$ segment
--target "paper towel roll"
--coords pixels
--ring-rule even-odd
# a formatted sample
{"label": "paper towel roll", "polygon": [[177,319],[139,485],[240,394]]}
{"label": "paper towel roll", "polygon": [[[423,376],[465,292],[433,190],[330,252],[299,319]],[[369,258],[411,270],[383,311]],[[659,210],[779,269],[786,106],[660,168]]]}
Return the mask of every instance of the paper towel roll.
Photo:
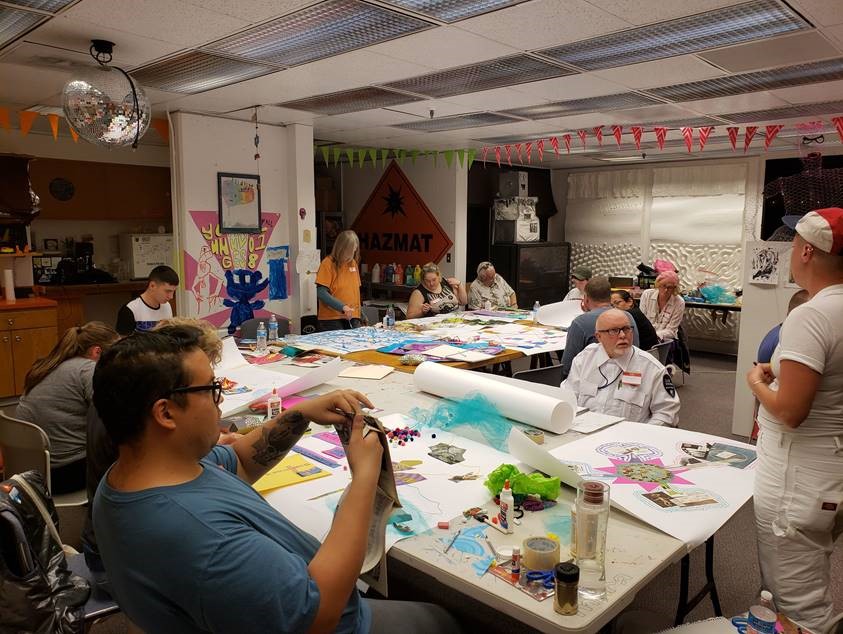
{"label": "paper towel roll", "polygon": [[472,393],[480,393],[491,402],[506,417],[558,434],[566,432],[572,424],[575,413],[573,406],[568,402],[522,387],[494,380],[482,374],[461,369],[457,369],[431,362],[425,362],[418,366],[414,374],[414,381],[417,388],[424,391],[447,399],[456,400],[461,399]]}
{"label": "paper towel roll", "polygon": [[14,281],[13,271],[10,269],[5,269],[3,276],[3,283],[5,294],[5,300],[8,302],[15,302]]}

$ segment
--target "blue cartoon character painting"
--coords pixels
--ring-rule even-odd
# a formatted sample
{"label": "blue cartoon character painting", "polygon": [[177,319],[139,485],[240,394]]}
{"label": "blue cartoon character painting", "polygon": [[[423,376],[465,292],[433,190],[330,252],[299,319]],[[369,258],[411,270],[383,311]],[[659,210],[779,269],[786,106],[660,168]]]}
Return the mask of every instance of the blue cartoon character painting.
{"label": "blue cartoon character painting", "polygon": [[[224,272],[227,282],[226,291],[230,299],[224,299],[223,304],[231,309],[228,331],[232,335],[240,324],[254,318],[254,311],[262,309],[266,303],[262,300],[256,300],[252,301],[255,296],[266,288],[269,283],[269,279],[262,280],[263,274],[259,271],[253,271],[246,269],[238,269]],[[235,282],[235,273],[238,277]]]}

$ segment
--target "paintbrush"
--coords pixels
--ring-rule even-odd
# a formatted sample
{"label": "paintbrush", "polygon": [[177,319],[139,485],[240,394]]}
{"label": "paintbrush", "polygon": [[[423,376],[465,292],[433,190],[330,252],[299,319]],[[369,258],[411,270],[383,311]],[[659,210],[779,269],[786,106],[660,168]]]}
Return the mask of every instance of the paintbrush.
{"label": "paintbrush", "polygon": [[447,553],[461,533],[461,529],[459,529],[454,535],[452,539],[445,548],[444,553]]}

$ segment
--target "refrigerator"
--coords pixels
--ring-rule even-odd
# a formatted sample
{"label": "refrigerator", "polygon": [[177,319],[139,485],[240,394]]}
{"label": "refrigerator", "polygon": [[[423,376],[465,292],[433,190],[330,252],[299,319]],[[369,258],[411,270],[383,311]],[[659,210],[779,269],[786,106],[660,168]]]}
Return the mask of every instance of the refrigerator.
{"label": "refrigerator", "polygon": [[153,268],[162,265],[171,265],[174,260],[173,247],[173,234],[122,234],[119,239],[121,260],[127,268],[127,274],[130,279],[146,279]]}

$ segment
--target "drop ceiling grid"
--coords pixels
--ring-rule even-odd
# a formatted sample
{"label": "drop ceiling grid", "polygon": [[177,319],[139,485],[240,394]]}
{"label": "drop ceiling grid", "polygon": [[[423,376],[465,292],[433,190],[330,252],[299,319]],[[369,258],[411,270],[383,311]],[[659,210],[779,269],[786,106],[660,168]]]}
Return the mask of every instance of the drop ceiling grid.
{"label": "drop ceiling grid", "polygon": [[413,11],[444,22],[454,22],[524,2],[526,0],[382,0],[397,7]]}

